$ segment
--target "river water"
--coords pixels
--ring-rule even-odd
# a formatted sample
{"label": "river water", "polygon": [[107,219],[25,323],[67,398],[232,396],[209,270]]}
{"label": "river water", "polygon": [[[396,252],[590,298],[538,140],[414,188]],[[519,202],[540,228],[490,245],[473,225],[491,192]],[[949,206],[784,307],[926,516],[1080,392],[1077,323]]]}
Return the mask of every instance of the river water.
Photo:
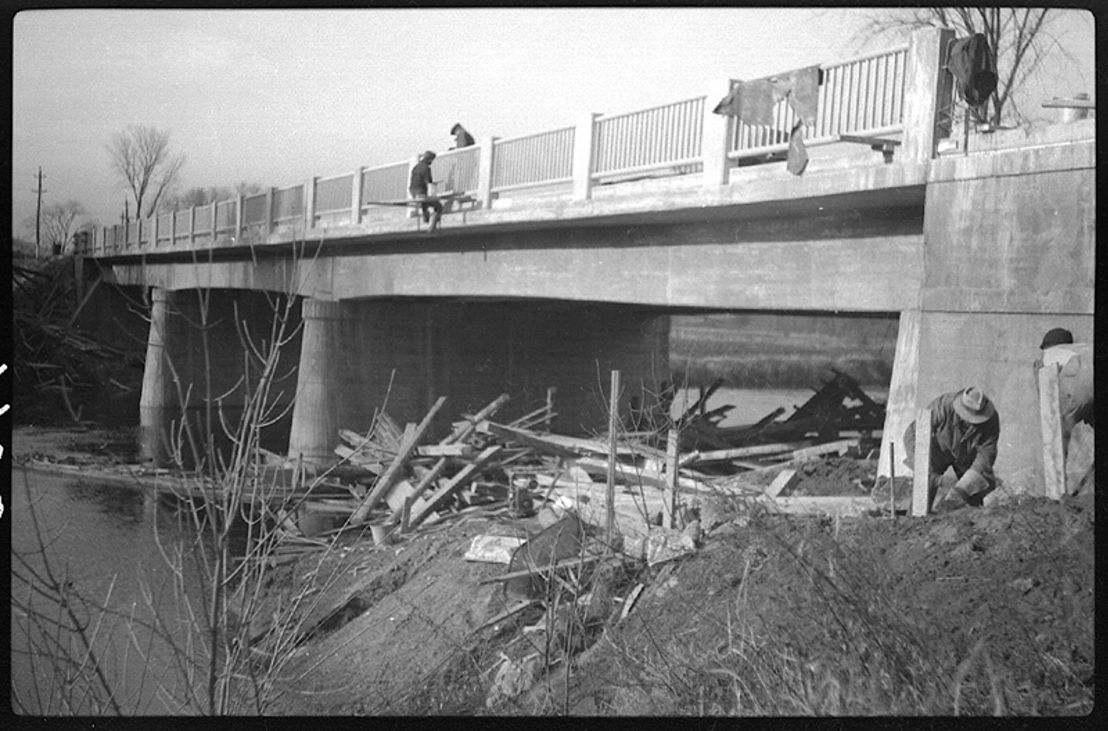
{"label": "river water", "polygon": [[[144,626],[157,616],[169,622],[168,635],[179,641],[185,639],[175,626],[184,605],[175,591],[176,583],[159,547],[183,546],[190,551],[196,547],[196,535],[146,491],[41,472],[14,469],[10,510],[12,585],[11,630],[12,708],[18,713],[37,715],[91,715],[114,712],[112,706],[102,703],[107,694],[82,692],[80,683],[71,687],[54,673],[60,656],[85,657],[77,636],[63,634],[59,640],[70,648],[66,654],[50,643],[59,604],[32,591],[26,579],[33,572],[44,578],[49,570],[81,621],[88,621],[95,653],[123,713],[164,715],[182,710],[174,698],[181,683],[170,671],[168,646]],[[196,597],[196,586],[187,572],[179,589]]]}

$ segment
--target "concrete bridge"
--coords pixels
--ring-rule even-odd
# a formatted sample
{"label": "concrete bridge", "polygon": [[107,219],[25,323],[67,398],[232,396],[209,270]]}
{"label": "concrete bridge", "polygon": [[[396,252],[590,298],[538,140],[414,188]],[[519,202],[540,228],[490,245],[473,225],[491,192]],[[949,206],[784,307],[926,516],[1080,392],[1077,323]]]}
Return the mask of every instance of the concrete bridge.
{"label": "concrete bridge", "polygon": [[785,100],[774,107],[774,125],[755,125],[711,112],[735,83],[727,79],[687,100],[626,114],[585,116],[574,126],[509,139],[483,138],[476,146],[441,153],[432,167],[441,189],[474,199],[444,216],[442,233],[431,235],[403,202],[412,160],[372,167],[103,229],[78,254],[105,280],[149,294],[151,316],[142,421],[153,431],[177,406],[180,385],[194,384],[190,405],[221,394],[225,405],[242,403],[251,372],[242,339],[268,334],[274,308],[287,308],[295,327],[279,363],[292,374],[278,400],[291,407],[290,455],[329,460],[340,428],[364,429],[383,402],[397,419],[417,422],[437,396],[448,395],[453,416],[508,391],[519,414],[533,409],[556,386],[559,430],[576,432],[605,426],[607,371],[623,371],[623,409],[640,389],[646,403],[668,377],[668,315],[692,311],[755,311],[883,314],[900,319],[881,466],[888,473],[887,443],[899,439],[916,410],[940,393],[976,383],[997,402],[1003,429],[997,472],[1015,490],[1042,491],[1042,455],[1032,362],[1043,331],[1063,325],[1084,341],[1093,337],[1095,249],[1095,121],[1084,120],[1027,133],[1017,129],[965,136],[956,126],[952,76],[943,68],[951,30],[918,31],[905,46],[822,67],[818,119],[807,128],[808,167],[797,177],[781,161],[797,117]]}

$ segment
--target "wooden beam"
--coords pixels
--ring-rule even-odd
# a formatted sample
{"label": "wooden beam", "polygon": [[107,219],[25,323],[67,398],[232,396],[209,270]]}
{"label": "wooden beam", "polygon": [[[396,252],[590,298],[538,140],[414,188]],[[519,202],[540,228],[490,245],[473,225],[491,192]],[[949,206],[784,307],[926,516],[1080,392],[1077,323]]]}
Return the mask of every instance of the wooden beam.
{"label": "wooden beam", "polygon": [[608,503],[607,507],[606,538],[608,545],[613,545],[613,531],[615,522],[614,503],[614,495],[615,475],[617,459],[616,451],[619,423],[620,425],[618,409],[620,389],[620,370],[612,370],[611,375],[609,407],[607,493]]}
{"label": "wooden beam", "polygon": [[773,481],[767,488],[765,492],[765,496],[771,498],[775,498],[786,489],[792,489],[800,480],[798,473],[794,470],[786,469],[779,473]]}
{"label": "wooden beam", "polygon": [[893,138],[873,137],[844,134],[839,134],[839,141],[871,145],[877,149],[888,149],[901,145],[901,141]]}
{"label": "wooden beam", "polygon": [[801,443],[777,443],[705,452],[693,452],[682,458],[682,466],[699,462],[728,461],[748,457],[777,455],[796,450]]}
{"label": "wooden beam", "polygon": [[1044,485],[1044,496],[1053,499],[1060,499],[1065,493],[1065,464],[1062,440],[1058,370],[1057,366],[1049,365],[1041,368],[1038,373]]}
{"label": "wooden beam", "polygon": [[500,445],[495,445],[487,448],[442,487],[433,493],[418,510],[413,510],[409,518],[409,527],[417,526],[445,499],[472,480],[483,467],[498,453],[504,448]]}
{"label": "wooden beam", "polygon": [[361,505],[351,518],[351,522],[356,524],[364,522],[368,514],[401,477],[404,466],[408,458],[414,451],[419,441],[430,426],[433,418],[445,401],[447,397],[440,397],[431,408],[423,420],[410,435],[406,433],[396,456],[384,474],[377,480]]}
{"label": "wooden beam", "polygon": [[577,557],[558,561],[552,564],[536,566],[525,569],[496,576],[480,581],[481,585],[508,581],[516,578],[520,578],[565,568],[570,568],[587,565],[600,560],[602,556],[593,556]]}
{"label": "wooden beam", "polygon": [[845,439],[830,442],[823,444],[796,450],[790,454],[789,461],[802,461],[826,454],[835,453],[842,455],[857,443],[857,439]]}
{"label": "wooden beam", "polygon": [[[919,410],[916,422],[913,468],[912,515],[917,517],[926,516],[930,509],[930,449],[932,432],[931,423],[931,412],[929,408]],[[890,490],[895,493],[895,484],[890,481]]]}

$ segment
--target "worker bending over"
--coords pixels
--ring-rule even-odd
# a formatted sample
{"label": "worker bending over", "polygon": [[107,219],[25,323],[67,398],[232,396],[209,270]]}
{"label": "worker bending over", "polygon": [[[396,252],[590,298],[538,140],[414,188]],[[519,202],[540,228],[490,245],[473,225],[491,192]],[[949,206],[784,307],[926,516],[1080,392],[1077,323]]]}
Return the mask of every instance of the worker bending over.
{"label": "worker bending over", "polygon": [[[1035,383],[1038,388],[1039,371],[1045,367],[1052,367],[1058,370],[1059,404],[1061,423],[1063,457],[1068,459],[1071,439],[1076,423],[1083,422],[1094,428],[1094,382],[1093,378],[1094,362],[1091,343],[1074,343],[1072,332],[1062,328],[1054,328],[1046,333],[1040,345],[1041,352],[1034,364]],[[1092,486],[1092,464],[1084,476],[1070,491],[1076,494]]]}
{"label": "worker bending over", "polygon": [[[994,405],[978,387],[970,387],[965,389],[940,395],[928,404],[931,414],[930,459],[928,481],[928,507],[932,506],[942,475],[952,466],[959,480],[942,502],[932,508],[936,512],[946,512],[970,505],[980,506],[984,496],[997,487],[993,468],[997,454],[1000,429],[999,417]],[[905,432],[904,445],[907,456],[905,462],[910,468],[914,463],[915,438],[917,426],[913,420]]]}

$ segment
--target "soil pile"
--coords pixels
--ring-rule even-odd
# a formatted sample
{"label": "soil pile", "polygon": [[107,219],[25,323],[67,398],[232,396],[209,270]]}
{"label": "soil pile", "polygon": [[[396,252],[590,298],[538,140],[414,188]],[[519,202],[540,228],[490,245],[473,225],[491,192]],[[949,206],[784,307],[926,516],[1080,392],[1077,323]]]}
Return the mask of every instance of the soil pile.
{"label": "soil pile", "polygon": [[[679,714],[780,715],[813,714],[974,715],[1081,714],[1090,712],[1094,695],[1093,590],[1093,504],[1089,498],[1054,502],[1036,499],[924,518],[817,518],[749,513],[712,531],[697,554],[649,568],[641,566],[607,583],[616,599],[605,606],[602,622],[582,623],[576,638],[540,632],[553,619],[540,607],[482,627],[508,605],[498,587],[480,581],[505,573],[506,566],[466,562],[462,557],[474,535],[525,531],[527,527],[477,519],[449,525],[396,546],[354,546],[356,571],[347,571],[330,604],[348,612],[306,643],[300,667],[315,669],[287,698],[283,710],[299,714]],[[543,652],[543,641],[566,642],[561,652]],[[506,670],[516,674],[505,691]],[[622,622],[623,607],[636,598]]]}

